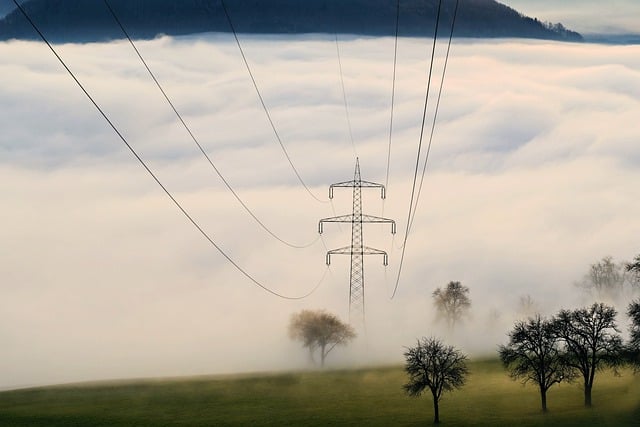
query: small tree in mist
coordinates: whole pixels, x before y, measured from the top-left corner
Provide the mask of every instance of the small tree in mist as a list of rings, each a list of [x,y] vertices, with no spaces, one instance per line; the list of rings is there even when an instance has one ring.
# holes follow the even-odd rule
[[[554,385],[570,377],[572,370],[565,365],[559,341],[554,322],[543,318],[538,315],[525,321],[518,321],[509,335],[509,344],[499,346],[499,356],[503,364],[510,372],[510,376],[514,379],[521,379],[524,384],[531,382],[537,385],[540,392],[542,411],[547,413],[547,391]]]
[[[631,333],[629,342],[627,346],[628,361],[634,366],[636,373],[640,371],[640,300],[638,300],[631,302],[626,313],[630,317],[631,323],[630,331]]]
[[[603,299],[614,300],[620,297],[624,290],[626,285],[633,285],[632,275],[628,274],[628,264],[623,262],[619,263],[614,262],[612,257],[607,256],[598,262],[591,265],[588,272],[581,281],[576,285],[590,293],[597,299]]]
[[[585,406],[592,407],[592,390],[596,372],[606,367],[617,367],[623,362],[622,347],[622,342],[616,322],[617,313],[615,309],[602,303],[594,303],[591,307],[572,310],[560,310],[555,321],[558,334],[564,344],[566,353],[565,362],[567,366],[582,375],[584,383],[584,400]]]
[[[321,366],[324,367],[326,356],[338,345],[345,345],[357,336],[354,330],[350,325],[344,323],[334,315],[322,310],[304,310],[291,316],[289,327],[289,335],[291,339],[301,341],[304,347],[308,348],[310,359],[315,363],[313,356],[317,349],[320,355]]]
[[[528,319],[529,318],[534,317],[539,314],[540,310],[539,306],[531,296],[527,294],[528,295],[521,296],[518,301],[518,305],[517,310],[518,314],[524,319]]]
[[[471,305],[471,301],[469,297],[469,287],[462,286],[460,282],[450,281],[444,289],[438,288],[434,291],[432,295],[437,312],[439,318],[444,319],[450,332],[454,330],[456,324],[468,311]]]
[[[493,308],[487,313],[486,322],[487,328],[493,330],[497,328],[502,318],[502,314],[499,309]]]
[[[434,413],[434,423],[438,425],[440,421],[439,414],[439,402],[444,391],[450,391],[460,388],[464,385],[468,371],[466,364],[468,357],[452,346],[446,346],[439,340],[435,338],[421,338],[415,347],[408,348],[404,355],[406,360],[405,369],[409,377],[409,382],[403,386],[407,394],[414,397],[418,397],[428,388],[433,397]]]

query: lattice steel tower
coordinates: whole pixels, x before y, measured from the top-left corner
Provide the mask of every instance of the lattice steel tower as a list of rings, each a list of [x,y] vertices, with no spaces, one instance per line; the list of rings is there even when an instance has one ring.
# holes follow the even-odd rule
[[[319,223],[319,233],[323,234],[323,223],[351,223],[352,238],[350,246],[328,251],[326,257],[326,264],[330,265],[332,255],[351,255],[350,279],[349,314],[350,323],[357,327],[364,327],[365,313],[365,304],[364,291],[365,287],[364,268],[364,255],[383,255],[383,265],[388,265],[388,254],[384,251],[363,245],[363,223],[391,223],[393,235],[396,231],[395,221],[385,218],[362,214],[362,201],[361,192],[362,188],[380,188],[382,200],[386,197],[384,185],[361,180],[359,159],[356,159],[355,171],[353,180],[332,184],[329,189],[329,198],[333,199],[333,188],[353,188],[353,203],[352,214],[321,219]]]

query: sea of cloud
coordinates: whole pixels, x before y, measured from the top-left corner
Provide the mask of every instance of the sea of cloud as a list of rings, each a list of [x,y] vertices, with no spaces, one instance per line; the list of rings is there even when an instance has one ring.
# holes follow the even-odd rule
[[[298,302],[273,297],[232,266],[185,218],[131,154],[42,43],[15,41],[0,44],[0,90],[0,192],[3,201],[0,232],[0,344],[0,387],[108,378],[185,375],[308,367],[305,351],[286,337],[289,315],[304,308],[323,308],[348,319],[349,257],[334,256],[330,272],[326,273],[324,251],[349,244],[350,228],[327,224],[323,239],[306,249],[292,249],[273,239],[244,211],[194,145],[126,42],[55,46],[68,65],[158,177],[222,249],[250,275],[274,291],[291,296],[305,295],[324,277],[316,293]],[[392,239],[387,226],[365,226],[365,244],[389,251],[390,266],[373,256],[366,263],[366,353],[336,348],[330,364],[401,362],[403,349],[421,335],[442,334],[442,325],[436,323],[430,293],[453,279],[471,288],[472,315],[449,341],[474,354],[493,353],[517,315],[518,298],[528,294],[548,313],[585,302],[573,284],[583,276],[589,264],[608,254],[621,261],[638,255],[640,228],[640,127],[640,47],[505,40],[456,40],[453,45],[428,167],[396,297],[391,301],[406,222],[425,94],[429,41],[408,38],[399,41],[394,120],[388,197],[384,205],[375,191],[364,195],[365,212],[397,219],[399,233]],[[393,39],[339,37],[353,144],[350,140],[334,39],[323,35],[290,38],[242,36],[243,46],[260,90],[287,152],[310,191],[325,203],[318,202],[300,185],[271,129],[233,39],[226,34],[142,41],[137,45],[190,127],[221,172],[255,214],[277,235],[297,245],[315,241],[318,219],[352,211],[351,192],[337,189],[332,205],[326,201],[329,184],[352,179],[357,152],[364,180],[385,182],[389,130]],[[437,50],[433,88],[439,87],[445,44]],[[428,110],[430,119],[437,94],[432,93]]]

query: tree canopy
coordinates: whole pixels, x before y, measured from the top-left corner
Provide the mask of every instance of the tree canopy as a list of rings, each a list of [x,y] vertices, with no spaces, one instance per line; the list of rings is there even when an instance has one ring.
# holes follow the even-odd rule
[[[532,297],[528,294],[520,297],[518,301],[517,312],[523,319],[527,319],[536,316],[540,311],[540,307]]]
[[[555,322],[559,336],[563,342],[567,354],[566,359],[566,365],[583,375],[584,385],[585,406],[592,406],[592,400],[591,393],[596,371],[606,367],[617,367],[622,361],[622,342],[616,322],[617,311],[613,307],[600,303],[595,303],[589,307],[572,310],[560,310]]]
[[[624,262],[616,263],[611,256],[605,256],[599,261],[590,265],[589,270],[583,278],[577,285],[593,295],[597,299],[615,300],[621,296],[626,286],[633,285],[632,275],[627,272],[632,270],[628,268],[630,264]]]
[[[456,281],[450,281],[444,289],[438,288],[432,294],[433,299],[439,318],[445,319],[449,331],[453,331],[457,322],[467,313],[471,305],[471,301],[469,297],[469,288]]]
[[[512,379],[522,379],[523,383],[533,382],[539,387],[541,399],[542,411],[547,413],[547,392],[550,387],[570,377],[572,371],[566,367],[560,347],[559,340],[554,322],[543,318],[538,314],[534,318],[530,318],[526,321],[518,321],[509,335],[509,344],[499,346],[499,356],[504,366],[509,370]]]
[[[406,360],[405,369],[410,379],[404,386],[405,391],[411,396],[418,397],[428,388],[432,393],[434,409],[434,423],[439,423],[439,402],[444,392],[461,388],[465,383],[468,370],[466,364],[468,357],[452,346],[447,346],[435,338],[421,338],[415,347],[408,348],[404,355]]]
[[[320,352],[321,366],[324,366],[326,356],[338,345],[345,345],[357,336],[354,330],[350,325],[344,323],[334,315],[322,310],[304,310],[291,316],[289,327],[289,335],[291,339],[301,341],[304,347],[308,348],[311,360],[315,361],[313,356],[316,350]]]
[[[640,272],[640,255],[637,255],[634,260],[634,262],[630,263],[627,265],[627,269],[630,271],[635,271]]]
[[[631,275],[631,279],[634,286],[636,286],[640,287],[640,255],[637,255],[634,260],[633,262],[629,263],[626,265],[626,269]]]

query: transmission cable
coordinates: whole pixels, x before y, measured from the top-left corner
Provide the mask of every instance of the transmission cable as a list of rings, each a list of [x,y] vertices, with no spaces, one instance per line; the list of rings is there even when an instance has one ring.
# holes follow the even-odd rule
[[[429,141],[425,159],[423,165],[422,174],[411,220],[409,230],[412,228],[416,213],[418,204],[422,190],[429,157],[431,150],[434,133],[443,89],[447,68],[450,51],[456,20],[459,0],[456,0],[449,39],[446,53],[442,76],[441,80],[432,123],[431,128]]]
[[[318,241],[317,237],[309,243],[302,245],[293,244],[283,239],[277,235],[261,221],[240,197],[206,152],[171,100],[142,55],[112,7],[108,0],[103,0],[109,11],[149,74],[188,134],[221,180],[248,214],[269,234],[274,238],[284,244],[290,247],[299,249],[308,248]]]
[[[437,38],[442,2],[442,0],[439,0],[435,25],[434,36],[429,69],[426,93],[423,112],[421,128],[416,159],[410,202],[404,239],[403,240],[402,253],[396,281],[391,299],[395,297],[398,287],[401,275],[406,248],[406,244],[408,238],[416,189],[417,178],[420,165],[420,159],[421,155],[424,132],[431,83]]]
[[[344,80],[340,49],[338,35],[336,32],[335,37],[336,51],[337,55],[341,85],[344,105],[349,134],[350,139],[354,154],[356,158],[359,157],[354,141],[351,122]]]
[[[414,205],[409,228],[409,232],[411,232],[415,218],[417,207],[421,194],[428,162],[430,155],[434,133],[438,115],[441,98],[447,69],[450,51],[456,20],[459,3],[459,0],[456,0],[454,11],[445,59],[442,76],[441,79],[433,119],[431,125],[430,137],[423,165],[420,183],[417,193],[416,200]],[[402,246],[399,247],[401,250]]]
[[[46,38],[21,5],[15,0],[13,0],[14,3],[48,47],[68,73],[104,119],[125,145],[147,172],[181,212],[209,243],[230,263],[241,273],[248,279],[263,290],[277,297],[288,300],[300,300],[308,297],[316,291],[326,276],[326,270],[321,281],[309,292],[301,296],[288,296],[277,292],[264,285],[256,279],[244,269],[225,252],[203,229],[162,183],[131,145],[89,93]]]
[[[220,0],[224,12],[242,58],[263,109],[265,113],[276,138],[285,156],[298,179],[301,184],[306,190],[312,198],[321,203],[328,203],[328,201],[319,199],[309,188],[302,178],[299,172],[295,166],[286,148],[274,123],[252,72],[245,54],[240,42],[234,25],[232,21],[224,0]]]
[[[388,187],[390,171],[390,165],[392,141],[395,98],[396,80],[397,61],[398,45],[399,25],[400,5],[400,0],[397,0],[396,5],[395,39],[394,44],[394,53],[393,68],[392,85],[390,119],[388,143],[387,163],[386,167],[385,188],[388,192]],[[382,201],[382,216],[384,216],[384,208],[385,200]]]

